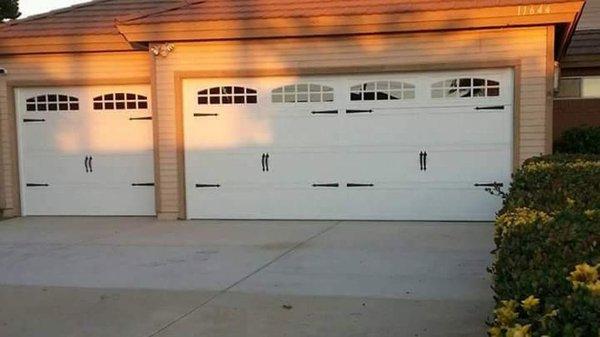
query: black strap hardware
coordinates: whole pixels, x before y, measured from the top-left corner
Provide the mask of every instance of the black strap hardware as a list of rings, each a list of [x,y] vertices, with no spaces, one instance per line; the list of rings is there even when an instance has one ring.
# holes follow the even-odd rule
[[[338,114],[338,110],[323,110],[319,111],[313,111],[310,113],[315,114]]]
[[[339,187],[339,183],[326,183],[324,184],[313,184],[312,187]]]
[[[50,184],[40,183],[27,183],[26,186],[29,187],[48,187],[49,185]]]
[[[372,109],[364,110],[360,110],[348,109],[347,111],[346,109],[346,114],[352,114],[369,113],[373,113],[373,111]]]
[[[198,188],[218,188],[222,186],[219,184],[196,184],[195,187]]]
[[[149,186],[147,187],[154,186],[155,186],[155,183],[132,183],[132,186],[135,187],[142,187]]]
[[[193,117],[209,117],[213,116],[211,117],[219,116],[219,114],[217,113],[194,113]]]
[[[475,110],[504,110],[505,108],[505,106],[504,105],[501,105],[497,106],[491,106],[475,107]]]
[[[23,119],[23,122],[26,123],[45,122],[45,119]]]
[[[131,121],[146,120],[150,120],[154,119],[150,116],[147,116],[143,117],[132,117],[128,119]]]
[[[373,184],[367,184],[353,183],[349,183],[345,186],[352,188],[353,187],[372,187],[375,185]]]

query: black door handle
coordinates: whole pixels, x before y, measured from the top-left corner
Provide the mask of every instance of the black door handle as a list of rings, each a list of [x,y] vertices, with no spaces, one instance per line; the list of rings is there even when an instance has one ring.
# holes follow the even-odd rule
[[[422,171],[426,171],[427,169],[427,157],[428,155],[426,151],[421,151],[419,154],[420,166],[420,170]]]
[[[89,165],[88,167],[89,158],[90,157],[86,156],[84,162],[85,170],[87,174],[89,171]]]
[[[262,167],[262,171],[265,172],[266,168],[266,154],[264,153],[263,152],[261,161]]]
[[[90,171],[88,172],[93,172],[93,168],[92,163],[93,158],[91,155],[89,158],[89,169]]]
[[[266,167],[266,171],[269,172],[269,158],[270,156],[268,152],[265,157]]]

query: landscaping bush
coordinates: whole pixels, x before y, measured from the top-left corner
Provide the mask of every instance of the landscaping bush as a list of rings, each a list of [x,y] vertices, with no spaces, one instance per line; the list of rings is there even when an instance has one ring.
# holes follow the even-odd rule
[[[560,153],[583,154],[600,154],[600,127],[575,127],[564,132],[559,141],[556,142],[555,147],[555,151]]]
[[[597,275],[600,264],[600,157],[586,156],[559,155],[535,158],[527,161],[514,176],[514,180],[505,202],[505,206],[497,218],[495,233],[495,261],[490,270],[493,274],[496,307],[489,331],[491,337],[600,337],[600,280]]]
[[[556,155],[535,158],[525,162],[522,168],[513,175],[513,182],[505,202],[502,213],[512,209],[523,207],[548,212],[564,209],[568,207],[582,210],[593,209],[600,209],[600,156],[580,155]]]

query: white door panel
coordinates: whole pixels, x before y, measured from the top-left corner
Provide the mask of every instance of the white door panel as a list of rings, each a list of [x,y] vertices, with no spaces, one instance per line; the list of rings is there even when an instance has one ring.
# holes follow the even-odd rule
[[[513,82],[512,70],[493,70],[394,74],[184,80],[184,131],[187,192],[187,212],[189,218],[340,219],[428,220],[490,220],[501,205],[501,200],[485,192],[483,187],[474,187],[476,183],[509,183],[512,168]],[[211,88],[223,95],[228,94],[226,86],[241,86],[255,90],[257,98],[252,104],[200,104],[201,91]],[[332,102],[299,102],[304,93],[300,88],[307,83],[326,86]],[[262,153],[269,154],[269,172],[262,171]],[[427,153],[426,168],[422,166],[420,153]]]
[[[122,86],[41,88],[16,89],[22,193],[23,215],[154,215],[154,165],[152,123],[149,107],[149,87],[141,85]],[[68,111],[63,110],[67,105],[50,106],[51,101],[63,99],[57,95],[70,96]]]

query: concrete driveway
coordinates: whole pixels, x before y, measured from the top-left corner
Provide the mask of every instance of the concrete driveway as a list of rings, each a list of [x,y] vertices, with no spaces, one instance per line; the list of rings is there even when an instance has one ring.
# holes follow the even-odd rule
[[[170,222],[147,218],[43,218],[14,219],[0,222],[0,336],[86,336],[179,337],[202,336],[262,337],[303,336],[345,337],[352,336],[445,336],[484,336],[484,321],[492,308],[492,296],[486,268],[489,264],[493,227],[488,223],[335,222],[315,221],[210,221]]]

